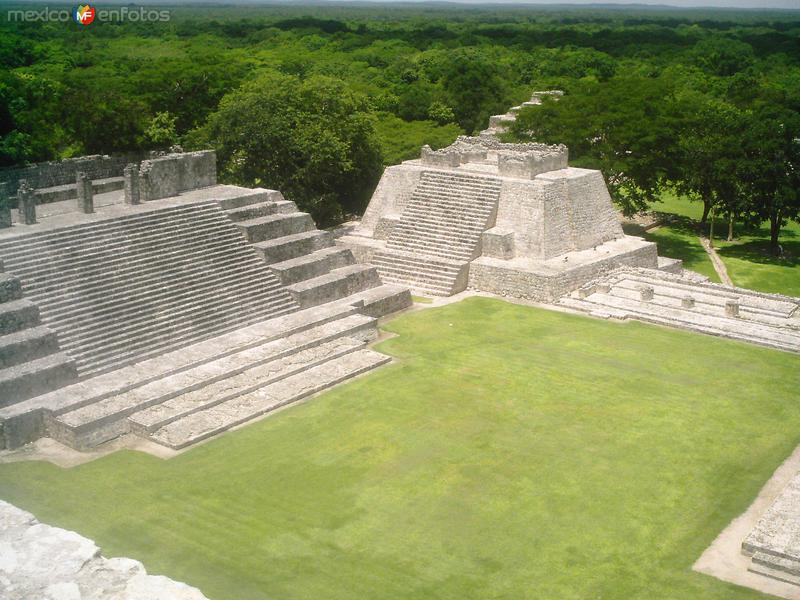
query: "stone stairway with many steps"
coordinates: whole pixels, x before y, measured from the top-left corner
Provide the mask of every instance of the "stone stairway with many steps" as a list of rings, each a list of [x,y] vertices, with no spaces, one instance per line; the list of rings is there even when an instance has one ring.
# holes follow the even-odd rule
[[[3,266],[0,262],[0,408],[55,389],[77,379],[77,370],[74,361],[60,349],[57,335],[54,331],[41,324],[38,307],[23,296],[22,284],[19,278],[3,271]]]
[[[58,333],[61,346],[75,361],[80,375],[87,378],[238,327],[298,310],[298,306],[286,289],[266,266],[215,202],[204,202],[134,214],[0,241],[0,258],[20,278],[26,297],[40,309],[43,322]]]
[[[391,358],[367,349],[366,344],[377,337],[376,319],[359,313],[364,305],[341,302],[299,311],[248,326],[93,378],[0,410],[5,447],[15,447],[25,442],[32,428],[76,449],[86,450],[125,434],[132,433],[173,449],[183,448],[387,363]]]
[[[299,305],[303,309],[348,298],[365,303],[362,312],[370,316],[379,317],[410,306],[410,294],[405,286],[384,285],[375,267],[357,263],[350,250],[337,247],[330,232],[317,229],[310,215],[299,211],[293,202],[285,200],[279,191],[256,189],[249,195],[219,200],[221,206]]]
[[[470,261],[479,255],[481,234],[493,225],[499,198],[501,182],[497,178],[431,170],[423,172],[419,182],[398,221],[389,234],[385,250],[377,251],[372,260],[383,280],[410,286],[431,295],[450,295],[466,289]]]
[[[699,281],[674,274],[647,269],[622,268],[565,296],[557,302],[561,306],[602,318],[631,319],[679,328],[757,344],[787,351],[800,352],[800,300],[775,294],[768,294],[740,288],[732,288],[718,284]]]

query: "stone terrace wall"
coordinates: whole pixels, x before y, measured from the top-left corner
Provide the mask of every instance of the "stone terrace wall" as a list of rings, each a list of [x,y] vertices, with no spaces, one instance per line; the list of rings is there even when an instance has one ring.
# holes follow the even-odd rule
[[[136,154],[128,154],[119,156],[93,155],[57,161],[38,163],[24,167],[0,169],[0,183],[4,182],[8,184],[7,192],[10,196],[15,197],[21,179],[26,179],[33,189],[39,189],[75,183],[76,173],[80,171],[85,172],[91,180],[122,176],[125,165],[130,162],[138,162],[143,156]]]

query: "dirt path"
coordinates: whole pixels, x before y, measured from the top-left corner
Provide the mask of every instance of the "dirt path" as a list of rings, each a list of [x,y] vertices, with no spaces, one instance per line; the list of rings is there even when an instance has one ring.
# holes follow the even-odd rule
[[[700,241],[711,260],[713,266],[722,283],[727,286],[734,287],[734,285],[723,262],[707,238],[703,236],[698,236]]]

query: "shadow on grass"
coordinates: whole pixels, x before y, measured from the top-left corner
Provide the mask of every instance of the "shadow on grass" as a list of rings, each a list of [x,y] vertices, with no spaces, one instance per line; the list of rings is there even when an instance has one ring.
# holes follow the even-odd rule
[[[776,256],[771,253],[769,240],[758,239],[741,243],[734,243],[717,249],[719,254],[724,258],[734,258],[760,264],[766,264],[784,267],[795,267],[800,265],[800,241],[790,241],[782,237],[780,241],[783,251],[782,256]],[[795,237],[794,232],[787,232],[786,238]]]

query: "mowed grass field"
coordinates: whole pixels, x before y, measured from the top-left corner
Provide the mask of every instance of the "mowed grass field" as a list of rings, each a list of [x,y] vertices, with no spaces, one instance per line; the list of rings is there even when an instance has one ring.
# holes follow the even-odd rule
[[[747,507],[776,468],[800,442],[800,356],[640,323],[616,323],[475,297],[459,303],[402,315],[385,328],[397,335],[378,346],[398,359],[395,364],[166,461],[126,450],[67,471],[45,463],[0,464],[0,497],[31,511],[46,522],[76,530],[98,541],[107,556],[122,555],[142,560],[149,571],[192,583],[214,600],[365,599],[741,599],[766,597],[691,571],[691,565],[724,527]]]

